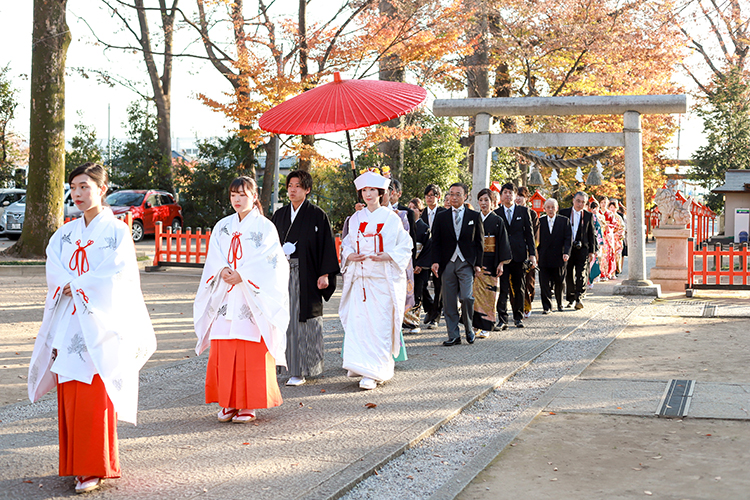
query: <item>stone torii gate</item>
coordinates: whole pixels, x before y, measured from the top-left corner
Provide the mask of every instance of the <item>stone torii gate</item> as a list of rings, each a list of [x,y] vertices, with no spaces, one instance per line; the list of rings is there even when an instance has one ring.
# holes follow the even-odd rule
[[[628,241],[628,279],[615,288],[615,294],[630,295],[661,295],[661,287],[646,279],[645,242],[643,171],[641,114],[664,114],[685,113],[687,109],[687,99],[685,95],[644,95],[640,96],[585,96],[563,97],[494,98],[443,99],[434,101],[433,111],[436,116],[476,117],[475,131],[472,199],[476,199],[476,195],[480,189],[489,185],[491,156],[491,149],[501,147],[525,147],[536,148],[559,147],[624,147]],[[525,116],[614,115],[622,113],[624,125],[622,133],[548,133],[490,134],[490,117]]]

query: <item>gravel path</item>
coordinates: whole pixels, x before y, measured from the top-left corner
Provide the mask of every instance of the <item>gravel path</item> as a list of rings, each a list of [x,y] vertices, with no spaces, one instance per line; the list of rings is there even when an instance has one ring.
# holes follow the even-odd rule
[[[452,481],[454,475],[494,437],[498,435],[512,422],[543,395],[549,388],[569,371],[580,359],[597,354],[603,341],[625,326],[629,315],[644,302],[643,298],[626,299],[614,306],[610,306],[556,344],[487,396],[462,412],[432,435],[383,467],[373,475],[363,481],[343,497],[347,500],[364,499],[424,499],[436,492],[447,481]]]

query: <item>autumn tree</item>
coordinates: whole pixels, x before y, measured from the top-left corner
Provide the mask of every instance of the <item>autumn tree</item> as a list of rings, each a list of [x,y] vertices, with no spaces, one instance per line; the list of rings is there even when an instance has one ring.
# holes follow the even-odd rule
[[[29,171],[28,180],[25,219],[20,240],[7,251],[11,254],[23,257],[43,256],[49,239],[62,223],[63,213],[63,195],[65,148],[64,130],[65,124],[65,67],[67,51],[71,37],[66,21],[66,0],[34,0],[32,47]]]
[[[712,189],[723,181],[727,169],[745,169],[750,167],[750,72],[747,67],[747,58],[750,47],[750,19],[743,9],[747,4],[738,0],[729,0],[720,3],[714,0],[692,0],[678,9],[675,19],[694,57],[683,62],[682,67],[699,89],[695,110],[702,119],[707,143],[695,151],[693,158],[695,165],[690,171],[689,178],[698,181],[704,188]],[[722,207],[723,195],[709,193],[706,200],[711,208],[719,211]]]
[[[543,0],[535,2],[513,1],[484,3],[491,35],[488,43],[489,55],[487,61],[489,85],[497,96],[565,96],[588,95],[679,94],[682,90],[673,83],[674,68],[682,59],[684,47],[681,42],[678,29],[670,20],[671,4],[665,0],[648,0],[623,4],[609,0],[585,3],[574,0]],[[618,132],[622,130],[622,116],[572,116],[568,117],[518,117],[501,121],[500,126],[507,132]],[[650,115],[643,117],[643,134],[646,195],[647,199],[663,181],[662,171],[667,161],[664,157],[665,148],[675,128],[673,120],[670,116]],[[624,168],[621,150],[613,150],[612,160],[605,169],[605,183],[595,191],[618,198],[624,195]],[[587,156],[602,151],[584,148],[549,148],[544,153],[563,159]],[[565,169],[560,173],[562,189],[572,193],[580,187],[574,179],[575,169]],[[541,169],[546,179],[552,172]]]
[[[91,32],[99,44],[109,49],[128,51],[136,51],[142,54],[151,88],[151,95],[143,94],[134,83],[126,79],[115,77],[106,72],[98,72],[106,81],[122,83],[145,99],[154,102],[156,108],[158,145],[162,155],[169,163],[172,154],[171,141],[171,99],[174,56],[191,56],[191,54],[176,54],[174,47],[175,20],[178,13],[185,16],[178,8],[178,0],[172,0],[171,5],[165,0],[159,0],[158,7],[146,7],[143,0],[133,0],[133,4],[122,0],[100,0],[123,30],[133,39],[134,43],[118,42],[103,38],[92,28]],[[161,23],[158,35],[152,35],[149,13],[156,15]],[[171,169],[168,173],[167,185],[162,188],[175,192]]]
[[[399,16],[383,17],[375,0],[349,0],[327,21],[310,23],[306,16],[279,18],[270,11],[272,3],[258,2],[258,13],[248,16],[243,12],[243,1],[236,1],[227,6],[219,5],[208,11],[205,0],[198,0],[199,20],[198,25],[206,52],[215,68],[227,78],[233,89],[228,102],[222,102],[216,97],[205,94],[201,96],[208,105],[226,114],[239,124],[240,134],[254,146],[263,146],[267,151],[267,165],[271,164],[273,145],[268,135],[257,129],[257,121],[262,113],[289,97],[318,84],[335,71],[341,71],[354,78],[369,77],[376,71],[383,56],[399,58],[405,71],[412,71],[421,85],[446,77],[457,65],[446,62],[445,54],[461,54],[461,48],[457,49],[462,12],[458,3],[445,7],[439,1],[419,2],[391,0]],[[301,166],[308,160],[314,160],[321,166],[331,163],[316,152],[308,141],[293,143],[290,148],[299,157]],[[261,200],[265,207],[270,199],[270,169],[266,169]],[[231,35],[218,33],[218,29],[225,25],[232,27]],[[376,140],[380,142],[386,139],[382,134]]]

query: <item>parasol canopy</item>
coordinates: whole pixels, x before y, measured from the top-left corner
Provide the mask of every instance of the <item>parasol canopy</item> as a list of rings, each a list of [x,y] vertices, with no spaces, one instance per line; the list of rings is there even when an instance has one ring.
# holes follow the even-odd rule
[[[334,75],[334,81],[307,91],[278,105],[264,113],[258,122],[261,129],[278,134],[297,135],[309,135],[330,133],[355,129],[385,122],[413,111],[425,101],[427,94],[425,89],[416,85],[398,82],[375,80],[342,80],[337,71]]]

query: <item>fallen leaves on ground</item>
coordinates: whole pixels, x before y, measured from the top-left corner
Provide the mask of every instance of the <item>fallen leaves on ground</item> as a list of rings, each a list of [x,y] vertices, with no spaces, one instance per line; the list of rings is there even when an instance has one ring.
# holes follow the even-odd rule
[[[364,405],[367,409],[368,408],[372,409],[377,407],[377,404],[373,403],[367,403]]]

